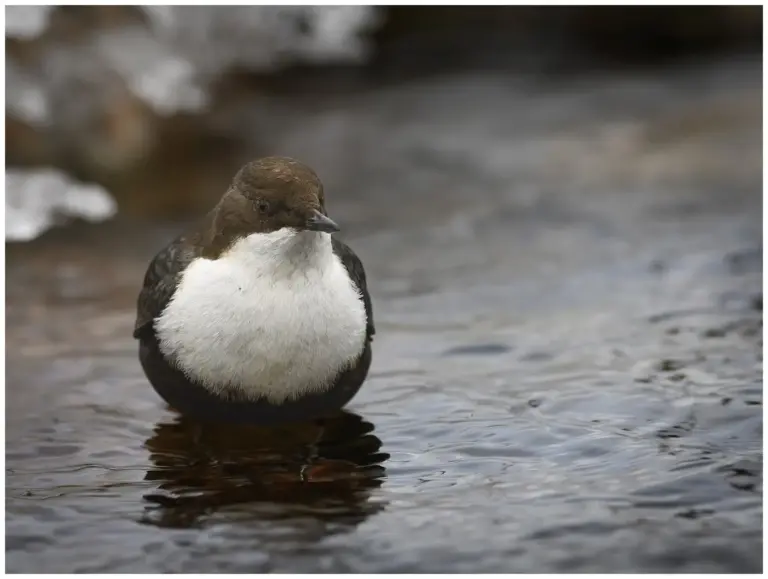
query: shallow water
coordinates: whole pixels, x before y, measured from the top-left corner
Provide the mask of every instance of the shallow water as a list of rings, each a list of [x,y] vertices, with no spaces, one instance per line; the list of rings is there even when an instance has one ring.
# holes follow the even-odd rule
[[[323,104],[276,138],[284,148],[316,165],[326,183],[330,209],[368,268],[377,321],[374,362],[367,384],[345,412],[324,422],[269,430],[216,427],[181,421],[161,404],[141,373],[131,333],[136,293],[148,256],[179,227],[122,222],[55,232],[31,244],[9,247],[7,277],[7,507],[7,567],[9,572],[510,571],[760,571],[762,567],[762,287],[759,71],[727,68],[635,80],[538,86],[495,76],[444,78]],[[344,143],[347,157],[329,158]]]

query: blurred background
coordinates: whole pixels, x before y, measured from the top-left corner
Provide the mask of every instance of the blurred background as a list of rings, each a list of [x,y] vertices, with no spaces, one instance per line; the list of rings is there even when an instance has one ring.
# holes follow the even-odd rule
[[[247,159],[274,153],[299,155],[331,180],[335,188],[356,188],[345,175],[367,169],[386,173],[389,160],[371,160],[369,140],[398,144],[402,127],[384,118],[422,108],[428,91],[435,107],[460,108],[466,114],[490,99],[508,99],[510,111],[490,109],[486,122],[523,124],[536,100],[534,93],[544,81],[552,87],[545,91],[565,99],[549,119],[570,118],[572,125],[593,112],[583,93],[598,70],[624,81],[616,88],[628,91],[625,114],[628,121],[640,114],[633,103],[642,99],[646,108],[660,107],[671,95],[651,92],[655,81],[644,82],[651,68],[666,68],[674,61],[761,50],[760,7],[559,7],[320,7],[49,7],[8,7],[6,28],[7,66],[6,140],[9,183],[6,231],[11,240],[30,240],[45,230],[56,212],[103,220],[115,214],[161,218],[197,215],[217,198],[227,177]],[[439,136],[422,136],[437,153],[446,146]],[[465,81],[446,84],[446,78],[464,71]],[[558,90],[551,84],[566,82],[570,90]],[[464,100],[450,93],[457,91],[470,91]],[[481,78],[493,86],[479,89]],[[444,125],[456,111],[445,112]]]
[[[8,570],[13,572],[222,571],[756,571],[762,568],[762,8],[758,6],[662,7],[238,7],[6,7],[6,422]],[[131,334],[136,296],[149,258],[216,202],[241,164],[264,155],[289,155],[313,166],[325,184],[329,213],[366,264],[379,328],[370,380],[337,424],[279,447],[241,448],[242,435],[215,430],[204,445],[158,401],[140,371]],[[324,472],[310,494],[303,485],[307,464],[320,464]]]

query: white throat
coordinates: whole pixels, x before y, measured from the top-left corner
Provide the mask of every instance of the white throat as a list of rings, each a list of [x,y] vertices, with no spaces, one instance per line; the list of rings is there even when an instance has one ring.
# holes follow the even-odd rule
[[[329,389],[338,374],[357,360],[363,349],[365,338],[366,316],[361,296],[338,257],[334,254],[330,234],[282,229],[269,234],[253,234],[237,242],[217,260],[198,258],[186,268],[172,300],[155,323],[161,351],[174,360],[187,375],[211,391],[225,395],[239,393],[251,399],[265,397],[273,403],[280,403],[304,393]]]
[[[274,232],[252,234],[236,243],[226,253],[224,257],[236,261],[243,266],[247,264],[258,269],[265,275],[289,276],[310,271],[332,267],[336,260],[332,250],[331,236],[329,234],[307,231],[298,231],[285,228]]]

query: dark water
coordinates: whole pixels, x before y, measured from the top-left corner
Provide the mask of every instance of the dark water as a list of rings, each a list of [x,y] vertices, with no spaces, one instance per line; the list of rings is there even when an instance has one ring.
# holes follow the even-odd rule
[[[274,136],[280,148],[315,164],[326,182],[329,208],[368,267],[378,325],[371,378],[346,412],[324,422],[274,430],[234,429],[181,421],[162,406],[142,375],[131,336],[135,295],[147,258],[175,228],[123,222],[58,232],[30,245],[9,247],[7,272],[6,551],[8,572],[511,571],[758,571],[762,570],[762,300],[760,77],[758,68],[733,66],[626,79],[571,80],[555,86],[497,76],[456,76],[325,102]]]

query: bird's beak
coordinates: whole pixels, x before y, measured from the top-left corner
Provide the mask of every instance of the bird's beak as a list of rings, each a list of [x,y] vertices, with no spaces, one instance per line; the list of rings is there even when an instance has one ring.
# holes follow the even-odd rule
[[[312,216],[306,221],[306,228],[309,230],[329,233],[338,232],[340,229],[338,225],[332,220],[315,209]]]

